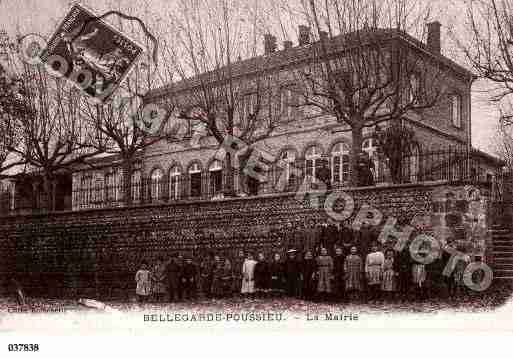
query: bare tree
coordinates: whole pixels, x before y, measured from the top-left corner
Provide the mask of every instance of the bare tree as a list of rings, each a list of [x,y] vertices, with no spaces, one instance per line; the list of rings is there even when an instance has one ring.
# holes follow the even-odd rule
[[[394,121],[391,125],[382,131],[378,129],[376,132],[376,136],[378,143],[378,145],[385,157],[389,161],[390,175],[393,183],[400,183],[404,180],[405,172],[408,168],[410,162],[413,161],[414,150],[416,147],[417,143],[414,130],[408,127],[403,123],[399,121]],[[414,175],[409,173],[408,173],[408,175]]]
[[[513,136],[511,132],[512,129],[508,120],[504,120],[505,116],[502,116],[500,121],[498,123],[496,130],[494,142],[495,147],[494,150],[497,156],[503,160],[505,165],[505,172],[509,173],[513,173]]]
[[[176,8],[169,15],[177,46],[172,49],[173,59],[181,81],[164,89],[160,96],[174,96],[180,110],[179,117],[193,123],[203,124],[220,146],[230,137],[238,138],[249,148],[259,141],[269,136],[283,120],[279,101],[281,88],[279,71],[272,71],[272,56],[258,56],[257,42],[264,36],[260,29],[260,15],[257,3],[249,4],[239,0],[201,0],[197,1],[181,0]],[[233,159],[229,150],[225,157],[226,173],[225,194],[233,195],[233,165],[239,166],[239,159]],[[271,38],[267,50],[270,54],[274,50]]]
[[[78,104],[81,97],[79,90],[68,85],[63,79],[51,76],[42,65],[30,65],[22,61],[16,52],[10,52],[11,71],[17,79],[21,97],[17,103],[17,110],[7,114],[9,131],[15,131],[16,135],[15,141],[8,141],[5,147],[8,152],[17,158],[19,163],[26,164],[32,175],[42,177],[44,189],[48,199],[48,209],[55,209],[55,181],[59,173],[70,173],[76,164],[83,163],[88,158],[102,152],[93,145],[96,140],[94,132],[81,117]]]
[[[98,148],[108,154],[119,155],[121,163],[122,175],[123,203],[128,206],[132,201],[132,176],[137,158],[144,150],[158,142],[172,137],[175,133],[167,130],[166,123],[170,113],[174,111],[174,104],[171,98],[165,98],[156,105],[148,103],[148,94],[172,81],[173,75],[171,63],[167,57],[169,53],[169,46],[162,29],[159,25],[160,20],[156,15],[149,12],[147,3],[143,1],[135,4],[128,8],[115,7],[118,11],[128,14],[141,14],[136,18],[150,25],[151,38],[147,35],[137,23],[124,21],[119,18],[111,23],[124,33],[128,33],[133,38],[139,41],[147,49],[117,91],[107,103],[99,104],[89,101],[86,97],[82,98],[81,105],[82,114],[95,129],[98,137],[103,140],[95,142]]]
[[[363,129],[387,121],[396,121],[409,113],[418,113],[435,106],[445,91],[442,79],[444,72],[436,56],[427,55],[422,44],[408,34],[414,24],[424,24],[430,8],[418,7],[416,3],[405,0],[397,1],[378,1],[308,0],[293,8],[287,1],[283,7],[287,16],[287,25],[281,17],[279,21],[285,37],[288,36],[286,29],[291,24],[306,24],[300,37],[306,37],[301,45],[309,47],[304,53],[304,66],[298,66],[294,73],[295,88],[299,99],[298,105],[334,117],[337,122],[350,126],[352,142],[350,159],[352,172],[351,180],[354,185],[359,184],[358,156],[362,149]],[[407,41],[400,41],[401,37]]]
[[[491,92],[491,100],[497,102],[506,107],[505,119],[507,123],[511,122],[509,117],[510,107],[510,96],[513,92],[513,57],[511,52],[513,48],[513,10],[511,1],[503,0],[491,0],[487,1],[477,0],[468,0],[466,9],[467,25],[465,36],[455,37],[474,71],[482,78],[489,80],[496,85]]]
[[[16,159],[12,154],[12,148],[18,144],[19,137],[17,130],[17,118],[28,114],[23,113],[24,107],[22,102],[23,98],[20,92],[20,83],[15,79],[11,78],[0,63],[0,179],[8,176],[7,172],[14,167],[25,164],[23,160]]]

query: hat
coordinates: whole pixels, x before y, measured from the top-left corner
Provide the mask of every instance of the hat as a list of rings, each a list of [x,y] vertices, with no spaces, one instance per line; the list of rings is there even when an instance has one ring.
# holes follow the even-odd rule
[[[291,249],[290,249],[286,252],[289,253],[296,253],[297,251],[297,250],[293,248]]]

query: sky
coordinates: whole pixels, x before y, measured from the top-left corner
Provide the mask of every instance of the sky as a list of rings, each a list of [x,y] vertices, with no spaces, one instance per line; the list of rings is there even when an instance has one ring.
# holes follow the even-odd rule
[[[74,2],[67,0],[0,0],[0,29],[5,29],[9,34],[22,33],[38,33],[49,36]],[[481,80],[475,83],[472,89],[472,146],[493,154],[496,149],[496,130],[499,113],[495,105],[489,101],[488,84]],[[454,35],[458,33],[463,18],[464,0],[417,0],[428,2],[434,10],[430,16],[430,20],[439,20],[442,24],[442,53],[463,65],[462,57],[452,39]],[[139,15],[140,7],[134,5],[135,1],[125,0],[86,0],[77,2],[83,3],[96,12],[101,13],[116,8],[130,6],[134,15]],[[161,9],[169,9],[169,0],[138,0],[147,3],[152,12],[166,17],[166,12]]]

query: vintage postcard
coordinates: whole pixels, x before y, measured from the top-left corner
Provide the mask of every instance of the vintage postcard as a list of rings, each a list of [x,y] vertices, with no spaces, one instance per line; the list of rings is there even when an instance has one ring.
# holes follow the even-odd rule
[[[377,331],[511,331],[513,327],[513,132],[512,124],[513,64],[511,56],[513,9],[509,1],[299,0],[100,1],[90,0],[72,4],[57,0],[30,2],[0,0],[0,331],[6,335],[140,333],[144,334],[255,331],[294,333],[298,329],[369,333]],[[7,342],[5,352],[39,352],[42,341]]]

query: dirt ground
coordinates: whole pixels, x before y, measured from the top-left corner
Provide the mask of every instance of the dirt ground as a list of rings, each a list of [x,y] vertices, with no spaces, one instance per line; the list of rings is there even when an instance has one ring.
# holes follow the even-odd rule
[[[505,281],[495,283],[484,292],[468,292],[457,298],[450,298],[433,295],[424,301],[412,298],[406,300],[396,299],[374,303],[370,303],[363,301],[343,302],[337,301],[308,301],[291,298],[245,298],[237,297],[218,299],[201,299],[172,303],[148,303],[140,304],[133,301],[107,300],[102,302],[110,307],[124,312],[128,311],[146,309],[150,310],[157,309],[171,309],[175,311],[201,310],[218,311],[241,311],[252,310],[308,312],[335,310],[343,310],[347,308],[363,311],[367,310],[376,311],[382,311],[388,313],[398,312],[431,313],[444,310],[452,310],[460,312],[476,312],[493,310],[503,305],[510,299],[513,292],[513,282]],[[14,297],[0,297],[0,313],[6,314],[18,311],[45,311],[49,312],[54,308],[60,308],[67,311],[98,311],[78,303],[78,298],[70,299],[27,298],[27,305],[19,306]]]

